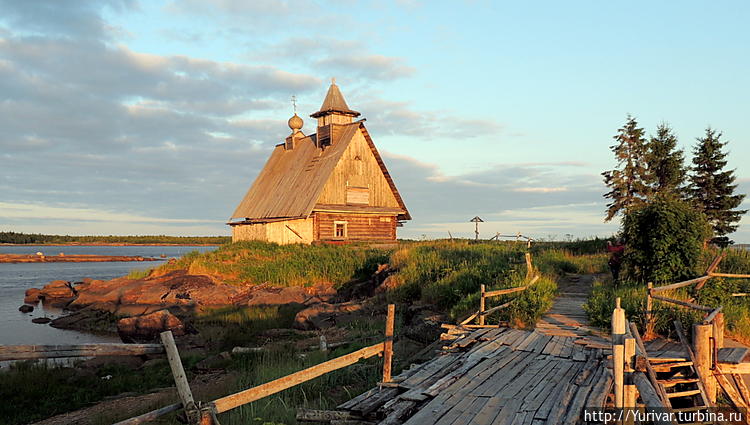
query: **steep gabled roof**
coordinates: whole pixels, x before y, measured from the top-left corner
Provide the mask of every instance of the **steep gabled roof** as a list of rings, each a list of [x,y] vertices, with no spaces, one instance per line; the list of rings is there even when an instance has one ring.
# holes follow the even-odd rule
[[[409,214],[380,156],[362,122],[362,121],[344,125],[337,131],[331,145],[322,150],[316,146],[316,135],[310,135],[295,143],[294,149],[286,150],[282,143],[275,147],[268,161],[232,215],[230,219],[240,219],[261,220],[277,218],[299,218],[308,217],[313,210],[328,179],[357,132],[361,129],[392,191],[403,211],[399,218],[410,219]]]
[[[320,110],[310,115],[311,117],[316,118],[320,117],[333,112],[341,113],[350,116],[356,117],[360,115],[360,113],[349,108],[343,96],[335,82],[333,82],[329,88]]]

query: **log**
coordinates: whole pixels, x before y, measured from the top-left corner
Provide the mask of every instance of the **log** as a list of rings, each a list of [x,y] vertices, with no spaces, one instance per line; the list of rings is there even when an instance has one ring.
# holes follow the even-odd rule
[[[233,394],[218,399],[213,402],[217,413],[222,413],[240,406],[263,398],[304,382],[308,381],[324,374],[350,365],[356,363],[360,360],[372,357],[383,352],[384,346],[383,342],[361,349],[351,353],[322,363],[300,371],[252,388]]]
[[[713,311],[712,307],[707,307],[696,304],[689,302],[660,296],[652,295],[653,300],[654,299],[679,305],[686,307],[692,308],[697,310],[709,312]]]
[[[732,374],[733,379],[736,385],[738,390],[742,396],[746,403],[750,405],[750,391],[747,386],[742,376],[737,374]]]
[[[485,319],[484,315],[486,304],[486,288],[484,284],[483,283],[480,287],[480,295],[479,318],[479,325],[484,325],[485,323]]]
[[[519,287],[509,288],[492,291],[485,292],[485,296],[488,297],[500,296],[522,291],[527,289],[535,283],[540,278],[538,275],[533,277],[527,285]]]
[[[171,331],[166,331],[159,334],[166,350],[168,360],[179,396],[189,420],[193,423],[197,423],[200,418],[197,415],[197,407],[194,401],[193,397],[174,339],[173,335]]]
[[[711,354],[712,350],[710,340],[712,333],[712,325],[706,324],[693,324],[693,337],[694,367],[704,385],[706,394],[708,398],[707,401],[713,405],[715,404],[717,391],[715,379],[711,379],[711,365],[712,367]]]
[[[485,316],[490,314],[496,311],[506,308],[512,304],[515,300],[512,300],[508,302],[494,307],[484,311],[481,315],[481,316]]]
[[[636,372],[634,375],[634,382],[637,388],[641,398],[645,405],[650,408],[666,408],[667,406],[660,398],[656,390],[643,372]]]
[[[692,363],[692,367],[698,376],[698,381],[697,383],[702,397],[707,406],[714,406],[713,402],[709,396],[709,384],[707,381],[708,376],[701,374],[698,368],[698,362],[695,353],[689,344],[685,335],[680,321],[675,319],[674,323],[675,329],[683,348],[687,353],[689,358]]]
[[[720,306],[710,312],[703,320],[703,324],[708,324],[713,321],[716,316],[721,312],[722,308],[722,306]]]
[[[627,336],[624,341],[625,357],[624,408],[634,408],[636,405],[636,397],[637,399],[636,388],[633,379],[635,355],[635,339],[631,336]],[[628,422],[628,424],[632,424],[632,417]]]
[[[393,349],[395,314],[395,304],[388,304],[385,333],[385,339],[383,345],[384,358],[383,367],[383,375],[382,382],[386,383],[391,381]]]
[[[302,408],[297,408],[296,419],[297,421],[320,422],[329,422],[332,420],[357,420],[362,419],[360,416],[352,414],[351,412],[343,411],[317,410]]]
[[[652,295],[653,283],[648,281],[647,288],[648,288],[647,297],[645,317],[646,317],[645,332],[644,338],[650,340],[654,338],[655,319],[653,313],[653,302]]]
[[[635,323],[630,323],[630,327],[632,334],[635,339],[637,349],[641,351],[641,354],[645,360],[645,364],[649,380],[659,396],[662,406],[670,406],[666,393],[659,383],[655,372],[652,367],[648,358],[648,354],[646,350]],[[639,386],[639,392],[641,391]]]
[[[623,339],[625,334],[625,312],[620,305],[621,301],[619,297],[616,300],[616,306],[612,314],[613,373],[614,379],[615,408],[620,408],[624,407],[624,372],[625,352]]]
[[[750,279],[750,274],[740,274],[720,273],[711,273],[710,276],[713,277],[738,278],[745,279]]]
[[[667,290],[675,289],[691,285],[695,283],[700,283],[705,281],[713,277],[708,275],[688,280],[667,285],[652,288],[652,292],[659,292]]]
[[[181,409],[183,407],[182,403],[178,403],[170,405],[142,414],[138,416],[121,421],[114,424],[115,425],[137,425],[145,423],[151,422],[162,416]]]
[[[98,344],[62,345],[4,345],[0,346],[0,361],[48,358],[79,357],[112,356],[125,356],[136,355],[157,354],[165,352],[164,346],[160,344],[134,344],[112,343],[102,343]]]
[[[719,365],[717,364],[713,372],[713,374],[719,384],[734,406],[739,409],[746,409],[748,407],[740,393],[736,390],[734,386],[726,377],[723,373]]]
[[[706,270],[706,275],[710,275],[717,268],[719,264],[723,259],[727,252],[723,252],[716,256],[712,262]],[[699,289],[701,288],[697,288],[695,289]]]

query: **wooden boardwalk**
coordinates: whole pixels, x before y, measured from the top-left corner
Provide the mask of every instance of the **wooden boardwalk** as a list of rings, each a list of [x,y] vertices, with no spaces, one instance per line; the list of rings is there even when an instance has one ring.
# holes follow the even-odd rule
[[[606,350],[597,344],[587,344],[579,338],[544,334],[540,332],[500,328],[484,328],[460,334],[456,329],[452,331],[456,339],[448,343],[438,357],[431,361],[408,369],[394,379],[395,385],[373,389],[339,406],[351,417],[383,424],[432,425],[487,424],[560,424],[577,422],[583,406],[600,406],[604,404],[611,384],[611,373],[606,367]]]

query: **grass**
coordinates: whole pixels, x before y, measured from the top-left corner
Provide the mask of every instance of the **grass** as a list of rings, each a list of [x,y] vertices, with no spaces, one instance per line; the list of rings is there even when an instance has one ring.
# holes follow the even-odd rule
[[[153,269],[133,269],[128,273],[127,278],[130,279],[136,280],[140,279],[143,279],[149,276],[152,270]]]
[[[358,246],[318,245],[280,245],[255,241],[226,244],[215,251],[205,253],[191,252],[171,264],[164,264],[156,269],[156,274],[178,269],[187,269],[190,273],[199,274],[215,275],[230,283],[270,284],[274,286],[312,286],[320,284],[339,286],[350,280],[370,276],[380,264],[388,262],[389,251]]]

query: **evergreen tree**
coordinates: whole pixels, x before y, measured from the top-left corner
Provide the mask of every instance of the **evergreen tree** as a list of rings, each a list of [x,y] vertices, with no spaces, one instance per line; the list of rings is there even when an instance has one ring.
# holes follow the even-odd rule
[[[732,243],[726,235],[735,231],[742,216],[748,211],[735,209],[742,203],[745,194],[733,194],[736,188],[734,170],[723,170],[727,164],[725,158],[727,154],[723,150],[727,143],[721,140],[722,133],[708,127],[703,138],[697,138],[698,143],[694,149],[692,173],[690,177],[691,184],[689,191],[690,199],[704,212],[713,230],[714,241],[722,245]]]
[[[635,118],[628,114],[626,123],[614,137],[616,144],[610,147],[617,160],[617,168],[602,173],[605,183],[609,190],[604,196],[612,201],[607,205],[607,216],[605,221],[609,221],[621,211],[626,213],[631,209],[642,205],[648,193],[648,186],[646,185],[647,171],[645,167],[646,143],[643,128],[639,128]]]
[[[647,180],[650,190],[654,194],[666,194],[681,195],[684,190],[686,175],[686,168],[684,164],[684,154],[683,150],[677,148],[677,139],[669,125],[665,123],[658,125],[656,135],[651,137],[647,145],[647,152],[645,158],[647,169]]]

